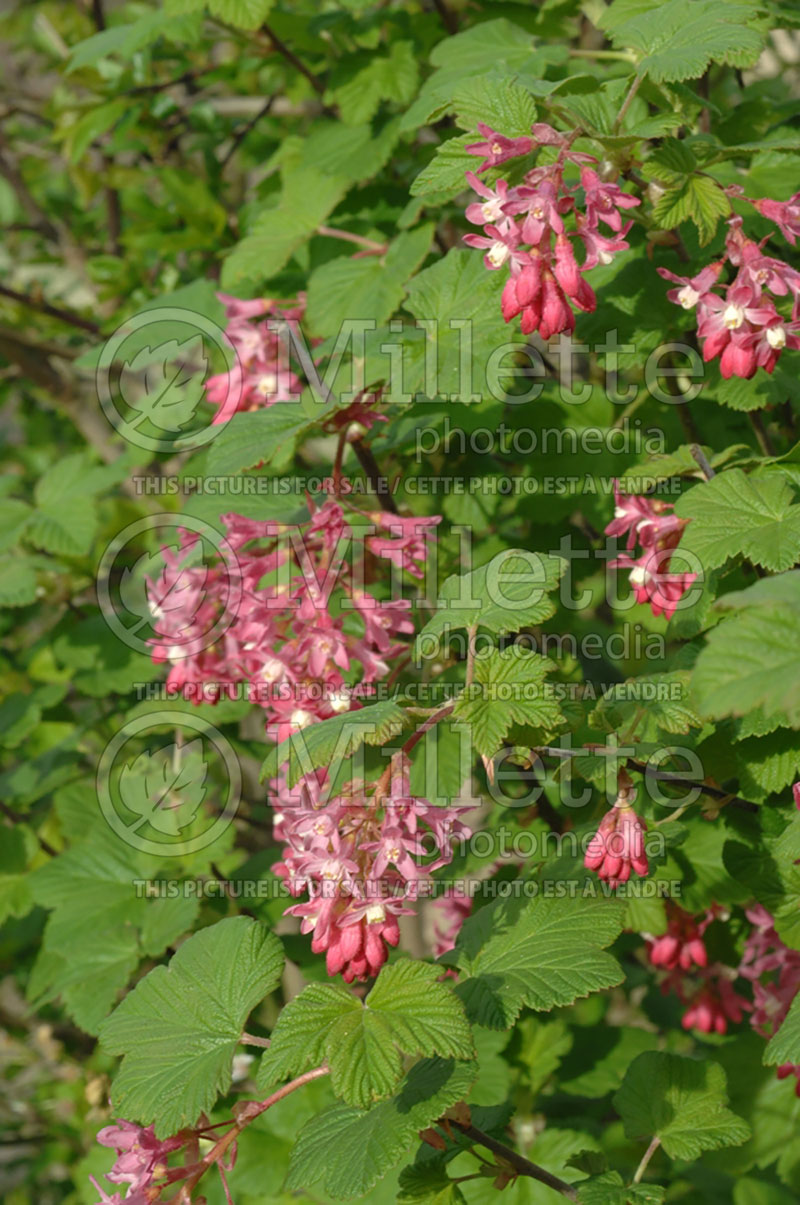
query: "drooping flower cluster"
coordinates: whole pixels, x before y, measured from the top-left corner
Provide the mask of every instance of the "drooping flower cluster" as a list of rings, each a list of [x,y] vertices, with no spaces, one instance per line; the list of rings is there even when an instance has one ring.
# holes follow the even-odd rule
[[[649,962],[658,970],[666,972],[661,982],[661,989],[664,994],[674,992],[685,1007],[681,1025],[687,1030],[695,1028],[702,1032],[724,1034],[730,1021],[739,1023],[750,1006],[748,1001],[736,992],[733,984],[737,971],[720,963],[710,963],[704,939],[705,932],[713,921],[722,915],[722,910],[713,906],[700,916],[692,916],[673,903],[667,902],[667,932],[658,938],[646,934]]]
[[[661,276],[679,286],[667,292],[668,298],[685,309],[697,309],[697,334],[703,341],[702,351],[704,362],[720,357],[720,371],[723,378],[751,378],[760,366],[770,373],[774,370],[783,348],[800,348],[800,273],[780,259],[764,254],[765,239],[758,243],[744,235],[740,216],[729,219],[725,254],[722,259],[706,266],[695,277],[681,277],[664,268],[657,269]],[[793,244],[799,208],[794,200],[783,204],[766,200],[752,202],[763,215],[775,221]],[[714,292],[726,262],[737,270],[734,278],[728,285],[718,285],[724,292]],[[792,303],[789,318],[779,312],[773,298],[790,298]]]
[[[284,304],[265,299],[243,300],[224,294],[217,294],[225,308],[226,320],[225,333],[235,353],[230,369],[210,377],[205,384],[207,401],[219,408],[213,420],[214,424],[227,422],[236,411],[250,411],[299,397],[303,383],[290,369],[285,345],[278,331],[269,329],[269,320],[299,322],[305,313],[305,296],[301,294],[294,303]],[[254,317],[262,320],[253,323]]]
[[[557,148],[556,162],[532,168],[515,187],[500,178],[494,186],[485,185],[473,172],[466,173],[468,182],[482,200],[467,206],[466,219],[484,228],[483,235],[469,234],[464,237],[466,245],[484,250],[484,262],[489,271],[508,266],[510,275],[502,294],[502,311],[506,323],[521,314],[521,331],[527,335],[537,330],[543,340],[575,328],[574,309],[591,312],[596,308],[596,297],[584,274],[599,264],[609,264],[617,252],[628,247],[625,237],[633,221],[623,222],[622,212],[640,204],[639,200],[603,178],[589,165],[598,162],[592,155],[571,151],[571,138],[542,123],[532,125],[532,136],[510,139],[479,123],[482,140],[465,147],[470,153],[482,156],[478,173],[543,147]],[[578,165],[581,183],[573,186],[564,181],[567,164]],[[572,215],[575,229],[567,229],[564,221]],[[582,263],[575,255],[576,245],[582,245]]]
[[[644,843],[646,824],[637,814],[632,805],[636,790],[625,772],[621,770],[618,797],[613,807],[602,819],[597,831],[589,842],[584,859],[584,867],[596,871],[599,877],[615,887],[628,881],[632,872],[644,877],[648,874],[649,866]]]
[[[753,991],[753,1007],[751,1023],[758,1033],[765,1038],[772,1037],[784,1020],[792,1003],[800,991],[800,952],[786,946],[776,932],[773,918],[762,905],[757,904],[745,913],[753,926],[747,940],[738,973],[751,982]],[[797,1081],[795,1092],[800,1097],[800,1064],[782,1064],[776,1072],[781,1079],[793,1075]]]
[[[93,1176],[89,1179],[100,1195],[99,1205],[120,1205],[124,1201],[129,1205],[149,1205],[158,1198],[160,1189],[153,1182],[166,1176],[168,1156],[185,1145],[189,1136],[186,1132],[163,1140],[157,1140],[152,1126],[144,1127],[119,1119],[117,1124],[104,1127],[97,1133],[97,1140],[101,1145],[115,1149],[117,1157],[111,1171],[105,1177],[113,1184],[128,1186],[124,1196],[119,1192],[107,1193]]]
[[[772,1037],[783,1021],[800,988],[800,952],[786,946],[775,931],[773,916],[761,905],[756,904],[744,912],[751,926],[740,963],[737,968],[710,961],[703,936],[712,922],[727,915],[720,906],[713,905],[701,916],[693,916],[669,902],[667,933],[659,937],[645,934],[650,964],[665,973],[661,983],[663,993],[674,992],[686,1007],[682,1020],[683,1028],[724,1035],[730,1022],[739,1024],[747,1012],[753,1028],[764,1038]],[[795,1076],[798,1081],[796,1091],[800,1096],[800,1065],[786,1064],[778,1068],[778,1077]],[[735,985],[738,978],[748,981],[752,990],[752,1001],[739,993]]]
[[[294,794],[283,789],[273,823],[276,838],[284,842],[282,861],[273,868],[286,882],[293,897],[308,893],[308,899],[286,910],[302,919],[301,931],[312,934],[312,950],[324,954],[329,975],[341,974],[347,983],[376,975],[388,956],[388,947],[397,945],[399,938],[398,916],[414,912],[407,904],[417,898],[420,881],[452,859],[452,841],[468,838],[470,832],[460,816],[469,809],[463,806],[440,807],[411,794],[408,758],[401,752],[394,755],[387,770],[376,783],[350,782],[331,799],[323,773],[305,775]]]
[[[620,493],[619,483],[615,481],[615,507],[614,518],[605,528],[605,535],[617,537],[627,534],[627,551],[609,563],[611,568],[630,568],[630,581],[637,603],[648,603],[655,617],[663,614],[667,619],[672,617],[681,598],[685,595],[697,578],[695,573],[670,572],[672,559],[688,520],[682,520],[674,514],[674,505],[655,498]],[[638,541],[642,552],[636,559],[628,555]]]
[[[310,519],[304,530],[232,514],[221,517],[227,534],[211,564],[198,563],[198,534],[184,531],[179,551],[164,549],[165,567],[158,578],[147,583],[153,623],[153,660],[170,664],[167,686],[199,704],[243,693],[262,706],[278,740],[308,724],[358,706],[351,679],[357,677],[360,693],[389,673],[389,663],[408,649],[405,640],[413,631],[410,598],[380,600],[363,587],[365,549],[374,564],[382,559],[419,578],[438,517],[406,518],[380,512],[364,516],[369,522],[361,529],[363,542],[348,560],[346,555],[351,534],[342,506],[331,498],[318,508],[309,501]]]

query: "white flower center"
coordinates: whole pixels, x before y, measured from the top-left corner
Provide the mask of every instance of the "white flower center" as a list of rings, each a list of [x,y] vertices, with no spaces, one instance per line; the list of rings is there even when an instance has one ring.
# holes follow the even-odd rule
[[[303,709],[297,709],[291,713],[290,720],[290,724],[296,728],[302,728],[308,725],[314,717],[309,712]]]
[[[640,587],[646,584],[650,579],[652,575],[642,566],[636,566],[631,570],[629,579],[632,586],[636,587]]]
[[[613,253],[604,250],[599,252],[598,258],[600,263],[604,265],[610,264],[613,260]]]
[[[330,706],[333,712],[338,714],[350,710],[350,700],[348,692],[344,691],[337,691],[330,697]]]
[[[509,249],[504,242],[494,242],[488,253],[488,258],[494,267],[500,267],[505,263],[509,256]]]
[[[492,154],[497,155],[501,154],[503,149],[502,145],[498,142],[491,143],[490,149]]]
[[[502,211],[500,199],[494,198],[484,203],[480,208],[486,222],[492,222],[502,217]]]
[[[268,373],[262,375],[259,379],[256,387],[256,391],[265,397],[275,391],[278,383],[277,376],[273,373]]]
[[[693,287],[687,285],[678,291],[678,297],[681,307],[688,310],[695,307],[699,299],[700,295]]]
[[[268,683],[275,683],[283,676],[285,669],[284,665],[277,659],[271,658],[264,663],[261,669],[260,673],[263,680]],[[292,723],[296,722],[292,716]]]
[[[726,328],[730,330],[737,329],[741,326],[744,320],[745,316],[743,308],[734,304],[728,305],[723,314],[723,322]]]
[[[782,349],[786,346],[786,330],[782,325],[767,328],[766,333],[766,337],[768,342],[772,348],[777,350]]]
[[[614,515],[615,519],[622,519],[627,517],[627,512],[625,508],[621,506],[616,506],[614,511]]]
[[[365,912],[364,916],[367,923],[374,923],[384,921],[386,917],[385,910],[381,904],[376,904],[369,907]]]

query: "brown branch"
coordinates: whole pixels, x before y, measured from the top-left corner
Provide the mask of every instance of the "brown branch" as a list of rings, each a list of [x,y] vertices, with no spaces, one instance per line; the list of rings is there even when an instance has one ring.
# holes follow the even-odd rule
[[[455,702],[450,702],[427,718],[424,722],[408,739],[402,747],[402,752],[407,755],[429,730],[446,717],[454,710]]]
[[[693,458],[698,465],[707,481],[710,481],[716,474],[703,452],[701,447],[694,442],[690,447],[690,452]]]
[[[264,23],[261,27],[262,32],[268,37],[277,51],[307,79],[318,95],[322,96],[325,91],[325,85],[280,38],[268,24]]]
[[[763,455],[768,456],[775,456],[775,450],[770,437],[764,425],[761,415],[758,411],[749,411],[748,416],[751,426],[754,432],[760,449]]]
[[[441,21],[448,33],[452,35],[457,33],[459,28],[458,19],[456,15],[448,8],[444,0],[433,0],[433,5],[440,17]]]
[[[5,296],[37,312],[42,313],[82,330],[95,335],[102,335],[101,329],[96,323],[84,318],[70,310],[53,305],[48,302],[34,298],[4,285],[0,285],[0,296]]]
[[[546,1185],[573,1201],[578,1201],[578,1193],[574,1187],[529,1160],[512,1149],[471,1124],[465,1124],[449,1118],[448,1125],[456,1128],[474,1143],[484,1147],[500,1158],[519,1175],[524,1175]]]
[[[376,460],[370,448],[359,439],[355,439],[350,443],[363,469],[378,500],[382,510],[394,514],[398,513],[397,507],[390,493],[388,482],[381,472]]]
[[[261,119],[268,114],[276,98],[272,95],[252,118],[238,131],[234,135],[230,146],[220,162],[220,169],[223,173],[228,163],[252,130]]]

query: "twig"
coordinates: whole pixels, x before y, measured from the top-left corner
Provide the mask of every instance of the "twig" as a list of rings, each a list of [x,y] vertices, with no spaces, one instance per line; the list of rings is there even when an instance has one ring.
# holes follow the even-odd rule
[[[484,1147],[500,1158],[520,1175],[524,1175],[534,1179],[561,1193],[570,1200],[577,1201],[579,1196],[573,1186],[553,1175],[486,1133],[471,1124],[466,1124],[450,1119],[448,1124],[456,1128],[475,1143]]]
[[[264,23],[261,27],[262,32],[268,37],[277,51],[307,79],[318,95],[322,96],[325,91],[325,85],[280,38],[268,24]]]
[[[387,249],[387,244],[378,242],[374,240],[346,231],[341,230],[324,225],[319,225],[316,230],[316,233],[323,236],[335,238],[354,243],[377,253],[385,253]]]
[[[475,652],[475,640],[478,624],[474,622],[467,630],[468,645],[467,652],[467,663],[465,679],[465,687],[468,688],[472,685],[474,674]]]
[[[433,0],[434,7],[439,15],[444,26],[448,33],[452,35],[457,33],[459,26],[457,16],[447,6],[444,0]]]
[[[268,114],[276,98],[272,95],[250,120],[234,135],[230,146],[220,162],[220,170],[224,171],[229,161],[259,121]]]
[[[639,1165],[633,1178],[633,1183],[639,1183],[641,1180],[651,1158],[660,1144],[660,1138],[656,1135],[651,1141]]]
[[[244,1128],[253,1120],[273,1105],[308,1082],[329,1074],[329,1069],[325,1064],[306,1072],[284,1085],[262,1102],[249,1102],[240,1109],[238,1119],[228,1132],[219,1140],[203,1159],[200,1165],[195,1167],[185,1182],[176,1201],[190,1200],[190,1193],[208,1169],[219,1162],[237,1139]],[[176,1183],[184,1169],[175,1169],[179,1174],[166,1177],[169,1183]]]
[[[247,1032],[243,1032],[240,1039],[242,1043],[254,1046],[268,1048],[270,1044],[270,1039],[263,1038],[255,1035],[252,1035]]]
[[[38,312],[42,313],[95,335],[102,335],[101,328],[93,322],[80,316],[69,310],[51,304],[43,300],[38,300],[4,285],[0,285],[0,295],[5,296]]]
[[[406,754],[410,753],[416,745],[428,731],[453,711],[456,703],[453,701],[444,706],[427,718],[424,722],[408,739],[402,747],[402,752]]]
[[[351,442],[351,446],[363,469],[378,500],[382,510],[394,514],[398,513],[396,505],[390,493],[387,480],[381,473],[380,469],[370,448],[360,439],[356,439]]]
[[[637,93],[643,81],[644,77],[637,74],[634,79],[624,99],[620,109],[614,122],[613,130],[615,133],[619,130],[631,104]]]
[[[698,444],[694,443],[690,445],[690,452],[693,458],[698,465],[707,481],[710,481],[716,474],[714,470],[705,456],[701,448]]]
[[[758,411],[749,411],[748,416],[749,420],[755,434],[760,449],[763,454],[769,456],[775,456],[775,449],[768,433],[765,427],[761,416]]]
[[[697,789],[713,798],[726,801],[745,810],[752,811],[760,810],[758,805],[717,787],[672,772],[651,770],[646,764],[633,757],[628,757],[625,764],[637,772],[645,774],[654,780]],[[563,749],[556,747],[537,746],[531,747],[531,751],[541,756],[549,756],[563,761],[579,756],[590,754],[601,756],[614,756],[618,751],[614,749],[595,746],[587,746],[574,749]]]

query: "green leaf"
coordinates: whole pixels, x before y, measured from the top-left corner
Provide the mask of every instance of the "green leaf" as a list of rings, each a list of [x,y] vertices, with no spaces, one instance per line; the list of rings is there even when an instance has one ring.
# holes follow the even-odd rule
[[[223,476],[241,472],[256,465],[269,464],[276,470],[285,469],[291,462],[296,441],[300,435],[322,420],[329,412],[330,407],[299,399],[295,401],[279,401],[265,408],[246,413],[235,413],[223,426],[220,433],[209,446],[207,454],[207,471],[213,475]]]
[[[419,633],[415,646],[415,656],[430,655],[432,641],[441,642],[450,632],[476,626],[498,636],[539,624],[556,612],[556,602],[548,596],[556,589],[568,563],[563,558],[516,549],[505,549],[485,565],[467,574],[449,576],[445,582],[436,601],[436,612]]]
[[[124,58],[131,58],[139,49],[156,41],[160,36],[169,34],[173,40],[179,40],[182,31],[189,32],[192,27],[186,22],[176,22],[172,13],[167,10],[146,13],[136,21],[114,25],[80,42],[71,49],[66,68],[67,74],[93,64],[112,53]]]
[[[744,1143],[750,1136],[750,1129],[743,1120],[727,1108],[726,1077],[720,1064],[653,1051],[640,1054],[630,1066],[621,1087],[612,1100],[623,1121],[626,1136],[633,1139],[659,1138],[663,1149],[671,1158],[691,1161],[698,1158],[703,1151]]]
[[[365,743],[372,746],[385,744],[404,727],[406,720],[405,712],[394,701],[387,700],[313,724],[291,735],[269,752],[262,765],[260,781],[275,777],[283,764],[289,762],[286,781],[290,789],[306,774],[313,770],[350,757]]]
[[[465,78],[453,95],[453,106],[457,124],[473,134],[473,141],[480,141],[480,135],[476,133],[478,124],[482,122],[501,132],[514,131],[509,137],[529,135],[531,126],[536,121],[537,110],[530,92],[512,79],[501,77],[494,73],[474,79]],[[478,161],[472,155],[473,161],[476,165]]]
[[[774,571],[789,569],[800,557],[800,506],[793,505],[793,489],[783,474],[771,472],[747,476],[741,469],[731,468],[685,493],[676,503],[676,514],[691,521],[681,539],[681,550],[698,557],[705,571],[718,567],[734,556],[743,555],[755,564]]]
[[[416,92],[418,79],[418,65],[413,43],[409,41],[394,41],[386,54],[370,56],[366,65],[354,71],[346,59],[343,66],[349,76],[345,83],[330,88],[326,96],[338,106],[342,121],[350,125],[356,125],[370,121],[383,99],[402,105],[409,103]]]
[[[503,273],[486,271],[480,254],[467,250],[451,250],[445,257],[416,275],[409,284],[405,307],[418,321],[418,328],[411,333],[414,337],[404,347],[403,382],[390,379],[387,399],[395,396],[395,388],[402,389],[406,403],[409,395],[436,396],[469,404],[489,395],[504,397],[502,387],[503,363],[525,337],[504,324],[500,307],[500,297],[504,284]],[[428,379],[434,366],[436,371],[432,381]]]
[[[800,1064],[800,994],[794,999],[788,1012],[777,1032],[771,1039],[767,1046],[764,1057],[765,1065],[780,1065],[785,1063]]]
[[[620,933],[625,909],[621,901],[576,896],[560,898],[525,898],[498,902],[484,908],[464,924],[456,947],[456,959],[465,977],[457,988],[472,1023],[494,1028],[512,1027],[523,1005],[541,1011],[573,1003],[577,999],[621,982],[625,975],[616,960],[604,950]]]
[[[761,707],[764,719],[775,717],[781,722],[800,727],[800,609],[797,605],[774,605],[753,606],[726,618],[708,633],[706,645],[699,654],[692,676],[692,697],[700,715],[712,719],[745,715],[755,707]]]
[[[96,1032],[146,951],[154,956],[190,927],[199,908],[197,898],[148,899],[135,886],[154,876],[157,860],[141,856],[109,832],[91,831],[90,836],[34,871],[29,878],[33,899],[50,910],[39,959],[29,984],[29,998],[40,1003],[60,994],[73,1019],[88,1032]],[[150,938],[145,952],[141,939],[155,909],[160,912],[164,945],[154,950]]]
[[[768,735],[747,737],[735,744],[735,756],[741,792],[748,798],[759,801],[786,788],[800,777],[800,733],[785,729],[781,729]]]
[[[658,741],[660,731],[675,735],[687,735],[692,728],[700,728],[702,724],[689,702],[690,675],[688,671],[677,671],[670,673],[656,674],[630,679],[623,683],[617,683],[607,689],[589,718],[590,725],[606,731],[626,731],[626,741],[634,738],[641,741]]]
[[[658,1205],[665,1200],[666,1189],[658,1185],[644,1184],[626,1186],[620,1174],[615,1171],[607,1171],[578,1185],[578,1201],[583,1205]]]
[[[501,748],[512,724],[517,723],[551,731],[564,721],[553,693],[545,682],[545,676],[555,667],[552,661],[519,645],[513,645],[504,650],[490,649],[475,658],[474,682],[465,688],[455,705],[452,718],[470,723],[473,745],[482,756],[491,757]]]
[[[402,1075],[401,1054],[440,1055],[464,1059],[474,1058],[475,1052],[470,1029],[462,1005],[448,985],[437,982],[441,969],[429,964],[402,959],[383,968],[363,1004],[348,991],[331,984],[311,984],[284,1008],[272,1035],[269,1051],[264,1055],[259,1073],[259,1088],[266,1091],[278,1081],[325,1061],[330,1065],[333,1091],[348,1103],[365,1109],[375,1100],[390,1094]]]
[[[166,12],[172,14],[193,13],[207,8],[210,13],[226,23],[245,29],[257,29],[263,22],[273,6],[273,0],[166,0]]]
[[[783,405],[787,400],[796,403],[800,400],[800,383],[794,375],[779,366],[772,374],[758,373],[749,380],[733,377],[726,381],[720,377],[719,383],[709,384],[708,393],[717,402],[731,409],[746,412],[771,406]],[[783,459],[790,463],[792,456],[791,451]]]
[[[472,131],[447,140],[438,146],[432,160],[414,180],[410,188],[410,195],[415,196],[423,196],[430,193],[437,193],[437,200],[448,199],[469,188],[464,173],[474,170],[480,161],[472,154],[466,151],[466,146],[481,140],[480,136]]]
[[[36,547],[51,553],[79,556],[89,553],[96,526],[96,513],[93,497],[93,479],[87,475],[88,461],[83,454],[75,454],[57,461],[38,481],[34,493],[37,506],[28,521],[25,531],[25,538]]]
[[[759,4],[730,0],[722,9],[712,0],[654,0],[637,5],[638,13],[630,18],[630,6],[618,1],[600,16],[598,24],[608,32],[614,45],[639,51],[640,56],[637,68],[638,75],[649,75],[654,82],[677,81],[701,77],[712,61],[738,67],[753,66],[765,44],[763,34],[749,24],[760,12]]]
[[[347,1199],[365,1194],[388,1170],[396,1166],[418,1140],[418,1132],[442,1115],[445,1110],[466,1096],[475,1074],[474,1064],[438,1059],[420,1061],[409,1071],[395,1096],[366,1110],[341,1104],[311,1119],[301,1131],[292,1153],[285,1189],[294,1193],[321,1183],[324,1191],[335,1199]]]
[[[325,264],[314,272],[309,280],[307,318],[309,334],[326,337],[336,335],[345,321],[371,319],[379,325],[385,324],[397,309],[404,295],[404,284],[414,273],[428,253],[434,228],[428,224],[401,235],[391,242],[385,255],[360,258],[339,258]]]
[[[672,229],[687,220],[693,221],[698,230],[700,245],[704,246],[710,242],[716,232],[719,219],[727,217],[730,211],[730,204],[721,186],[708,176],[690,175],[678,187],[670,188],[658,199],[653,208],[653,216],[658,225],[665,229]]]
[[[23,557],[16,553],[12,555],[0,556],[0,607],[17,607],[26,606],[36,601],[37,596],[36,559],[29,557]]]
[[[157,1137],[165,1137],[195,1122],[230,1085],[232,1060],[248,1015],[258,1002],[278,985],[283,965],[282,944],[261,925],[247,917],[234,917],[198,932],[181,946],[168,965],[154,968],[132,991],[101,1027],[100,1040],[108,1052],[125,1056],[112,1090],[113,1107],[126,1118],[155,1125]]]
[[[121,768],[119,782],[120,798],[125,807],[150,825],[159,833],[175,837],[194,819],[205,795],[205,782],[208,768],[202,754],[203,742],[198,738],[182,747],[180,761],[175,765],[175,745],[163,746],[155,755],[147,749]]]
[[[27,873],[30,860],[36,848],[36,844],[33,832],[24,825],[18,824],[13,828],[4,830],[2,842],[0,842],[0,925],[9,917],[24,916],[30,911],[34,903],[29,884]]]
[[[246,283],[255,286],[263,284],[282,268],[293,253],[316,229],[341,200],[347,189],[347,182],[338,176],[326,175],[309,163],[284,173],[284,186],[278,203],[259,212],[248,232],[225,259],[222,269],[222,284],[225,289],[241,289]]]

